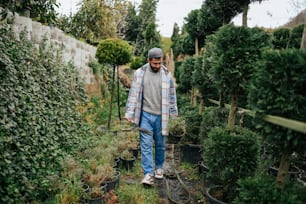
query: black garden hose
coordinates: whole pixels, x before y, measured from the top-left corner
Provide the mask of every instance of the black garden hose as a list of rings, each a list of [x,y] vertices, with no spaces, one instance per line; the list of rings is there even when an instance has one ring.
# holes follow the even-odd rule
[[[179,175],[179,173],[174,167],[174,144],[172,144],[171,156],[172,158],[171,171],[166,172],[164,179],[165,183],[166,183],[167,193],[168,198],[172,203],[177,204],[185,204],[190,203],[190,199],[191,199],[190,193],[187,186],[185,184],[182,180]],[[171,190],[169,184],[169,180],[176,178],[177,178],[179,182],[179,183],[182,187],[187,193],[189,198],[184,201],[180,201],[174,200],[174,199],[171,195]]]

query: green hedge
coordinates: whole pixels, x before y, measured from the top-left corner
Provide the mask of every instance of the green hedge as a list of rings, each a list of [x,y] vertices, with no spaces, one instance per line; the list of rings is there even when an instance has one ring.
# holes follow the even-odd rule
[[[70,153],[77,151],[86,146],[86,139],[91,134],[86,126],[82,121],[81,115],[76,110],[78,105],[85,101],[85,93],[75,68],[71,65],[66,65],[62,62],[60,53],[51,48],[47,48],[43,43],[38,51],[33,44],[24,38],[24,33],[20,35],[20,40],[16,40],[10,27],[0,24],[0,93],[0,119],[1,123],[0,130],[0,153],[1,157],[0,164],[0,178],[1,182],[0,189],[0,203],[26,203],[35,200],[42,200],[52,193],[51,183],[58,175],[60,168],[59,161],[65,153]]]

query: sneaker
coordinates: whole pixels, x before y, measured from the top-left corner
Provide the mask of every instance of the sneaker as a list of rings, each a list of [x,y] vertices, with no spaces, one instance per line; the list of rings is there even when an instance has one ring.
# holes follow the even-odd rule
[[[148,175],[147,173],[141,182],[143,184],[149,185],[153,185],[154,183],[154,179],[153,175],[152,175],[148,173]]]
[[[162,179],[163,177],[163,169],[159,168],[155,170],[155,178],[158,179]]]

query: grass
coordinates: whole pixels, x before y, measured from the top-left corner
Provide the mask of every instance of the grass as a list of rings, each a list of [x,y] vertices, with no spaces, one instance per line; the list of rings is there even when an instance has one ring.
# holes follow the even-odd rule
[[[144,188],[140,182],[132,184],[128,183],[121,183],[119,188],[117,191],[119,199],[120,204],[132,204],[130,203],[137,204],[148,204],[157,203],[158,197],[157,189],[152,187],[153,188]]]

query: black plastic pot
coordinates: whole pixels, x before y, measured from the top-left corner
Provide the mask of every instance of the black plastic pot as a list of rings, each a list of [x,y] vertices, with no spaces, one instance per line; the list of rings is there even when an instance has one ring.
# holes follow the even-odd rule
[[[209,204],[227,204],[227,203],[220,200],[219,200],[213,196],[216,192],[221,191],[222,191],[222,187],[220,186],[214,186],[209,188],[208,188],[206,192],[205,191],[206,200],[207,200]]]
[[[120,157],[115,157],[114,162],[113,168],[117,170],[118,172],[119,168],[120,162]]]
[[[130,159],[120,158],[121,162],[121,167],[127,170],[129,170],[133,168],[134,167],[134,163],[136,159],[134,155],[133,158]]]
[[[180,147],[180,158],[181,162],[186,162],[194,164],[197,164],[198,162],[198,161],[202,160],[200,152],[200,145],[192,144],[182,144]]]
[[[129,149],[130,153],[131,151],[132,153],[136,160],[137,158],[138,160],[138,156],[139,148],[133,148]]]
[[[292,167],[290,166],[287,176],[289,179],[294,180],[298,178],[300,173],[299,169],[296,167],[292,166]],[[270,166],[268,170],[269,174],[274,175],[272,176],[277,176],[279,168],[278,170],[278,168],[274,166]]]
[[[183,136],[177,136],[169,133],[169,134],[166,139],[166,142],[169,144],[178,144],[180,141],[182,137]]]
[[[102,196],[98,198],[93,198],[87,199],[87,203],[90,204],[103,204],[103,197]]]
[[[198,161],[198,171],[200,175],[206,173],[207,173],[208,169],[208,168],[204,163],[204,161]]]
[[[108,180],[101,183],[102,186],[106,185],[105,186],[105,191],[108,192],[111,190],[112,190],[118,187],[119,186],[120,176],[120,172],[118,171],[116,171],[115,176],[111,179],[113,180]]]

